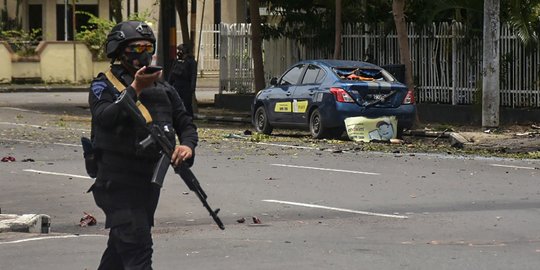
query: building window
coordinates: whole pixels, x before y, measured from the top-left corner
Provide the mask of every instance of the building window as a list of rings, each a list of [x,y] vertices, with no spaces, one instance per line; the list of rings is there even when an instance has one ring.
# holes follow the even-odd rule
[[[42,5],[40,4],[29,4],[28,7],[29,28],[30,32],[34,29],[38,29],[40,30],[40,32],[43,27],[43,23]]]
[[[79,14],[76,12],[84,12],[92,14],[95,16],[98,16],[98,5],[75,5],[76,15],[76,31],[78,32],[82,30],[81,27],[88,24],[89,16],[83,14]],[[65,40],[65,12],[65,4],[57,4],[56,8],[57,14],[57,40]],[[73,40],[73,5],[67,5],[67,40]]]

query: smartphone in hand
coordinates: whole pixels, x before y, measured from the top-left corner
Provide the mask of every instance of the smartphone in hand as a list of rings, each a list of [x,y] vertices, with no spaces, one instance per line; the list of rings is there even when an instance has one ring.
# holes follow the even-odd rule
[[[163,68],[160,66],[147,66],[145,70],[145,74],[152,74],[156,72],[161,71]]]

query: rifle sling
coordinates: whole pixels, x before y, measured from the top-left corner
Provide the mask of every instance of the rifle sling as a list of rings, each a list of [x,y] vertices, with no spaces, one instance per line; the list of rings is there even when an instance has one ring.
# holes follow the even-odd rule
[[[114,75],[110,69],[105,72],[105,75],[107,78],[112,84],[115,89],[119,92],[123,92],[126,88],[122,82]],[[136,100],[136,105],[138,109],[146,120],[146,124],[148,124],[152,123],[152,118],[147,108],[139,101],[141,100]]]

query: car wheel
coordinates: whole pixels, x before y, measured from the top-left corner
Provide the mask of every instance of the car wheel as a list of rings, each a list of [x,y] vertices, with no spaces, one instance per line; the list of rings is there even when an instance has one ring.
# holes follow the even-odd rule
[[[257,109],[254,116],[255,118],[254,125],[255,123],[255,128],[257,132],[269,135],[272,132],[273,128],[270,124],[267,115],[266,111],[263,105],[257,108]]]
[[[320,111],[316,108],[312,113],[310,117],[309,127],[312,137],[316,139],[326,138],[328,136],[329,130],[325,128],[322,122]]]

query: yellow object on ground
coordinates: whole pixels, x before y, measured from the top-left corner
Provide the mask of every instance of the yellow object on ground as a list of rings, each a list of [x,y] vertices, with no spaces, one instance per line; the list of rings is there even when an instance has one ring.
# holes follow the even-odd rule
[[[395,116],[385,116],[376,118],[356,117],[350,117],[345,119],[345,124],[348,136],[351,140],[356,141],[368,142],[373,140],[377,140],[388,141],[397,137],[397,120]]]

